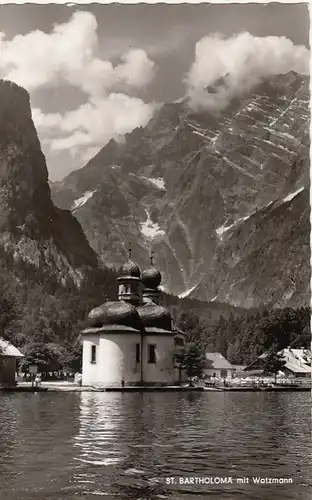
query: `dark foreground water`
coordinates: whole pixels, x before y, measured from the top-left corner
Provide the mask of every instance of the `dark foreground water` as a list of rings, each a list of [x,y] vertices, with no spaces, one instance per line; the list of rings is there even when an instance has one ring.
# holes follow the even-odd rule
[[[272,500],[298,499],[307,500],[312,497],[311,397],[308,393],[205,393],[24,393],[0,394],[0,500],[84,500],[98,498],[125,500],[138,499],[227,500]],[[253,478],[292,479],[294,484],[255,484]],[[199,478],[207,484],[179,484],[193,479]],[[237,477],[244,478],[245,484],[237,484]],[[227,479],[228,484],[216,484]]]

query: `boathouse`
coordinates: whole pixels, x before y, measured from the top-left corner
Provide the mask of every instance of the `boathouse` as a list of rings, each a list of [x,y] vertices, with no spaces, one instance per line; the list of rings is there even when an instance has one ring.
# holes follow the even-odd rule
[[[162,278],[159,270],[154,267],[152,259],[149,267],[141,272],[137,264],[131,261],[131,250],[129,256],[129,261],[123,265],[120,271],[120,275],[117,279],[118,287],[118,301],[108,301],[92,310],[89,314],[87,320],[88,325],[82,332],[83,355],[82,360],[82,385],[110,387],[149,385],[173,385],[179,383],[180,375],[174,363],[174,352],[176,344],[183,345],[184,341],[184,334],[174,328],[173,322],[169,311],[161,305],[162,294],[160,287]]]
[[[17,360],[25,356],[14,346],[9,342],[0,337],[0,387],[13,386],[16,384],[15,380],[16,368]]]

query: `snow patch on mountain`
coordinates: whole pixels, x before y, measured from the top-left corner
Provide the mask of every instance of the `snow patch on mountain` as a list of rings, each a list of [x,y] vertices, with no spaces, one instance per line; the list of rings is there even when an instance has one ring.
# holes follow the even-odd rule
[[[150,239],[154,239],[157,236],[161,236],[165,235],[165,231],[163,231],[160,227],[158,223],[154,223],[151,218],[148,210],[146,210],[146,214],[147,218],[145,222],[141,223],[141,231],[144,236]]]
[[[223,234],[231,229],[238,224],[250,218],[253,213],[251,214],[246,216],[238,219],[235,222],[228,226],[223,225],[216,229],[216,232],[219,238],[222,240]]]
[[[295,191],[296,192],[291,193],[282,200],[282,202],[288,202],[290,201],[302,191],[303,191],[304,187],[302,187]]]
[[[283,116],[287,113],[294,102],[296,101],[297,97],[295,96],[290,102],[287,108],[275,119],[269,124],[270,127],[274,126],[278,121],[280,121]]]
[[[193,130],[192,133],[200,136],[204,138],[206,138],[206,136],[202,133],[195,130]]]
[[[190,295],[193,290],[198,286],[196,285],[194,286],[182,293],[177,296],[180,298],[180,299],[185,298]]]
[[[253,211],[253,212],[246,216],[238,219],[231,224],[227,226],[223,225],[216,229],[216,232],[221,242],[223,238],[223,234],[230,230],[231,229],[235,226],[245,221],[251,217],[251,216],[255,215],[256,211]],[[304,190],[304,187],[302,187],[292,193],[288,194],[285,198],[281,200],[280,204],[291,201],[291,200]],[[266,208],[270,206],[275,202],[271,201],[262,208]]]
[[[166,188],[164,179],[162,177],[154,178],[149,178],[144,176],[140,176],[142,180],[143,179],[146,180],[150,182],[158,188],[163,191],[166,191]]]
[[[96,191],[96,190],[92,191],[86,191],[83,196],[74,201],[74,202],[71,208],[71,211],[73,211],[83,206],[93,195]]]

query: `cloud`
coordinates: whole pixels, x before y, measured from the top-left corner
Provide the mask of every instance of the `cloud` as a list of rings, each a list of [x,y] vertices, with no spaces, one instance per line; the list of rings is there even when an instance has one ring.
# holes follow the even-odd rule
[[[266,37],[255,37],[248,33],[242,33],[229,38],[225,38],[218,34],[203,38],[196,44],[195,59],[185,79],[190,107],[196,110],[205,109],[218,111],[226,107],[233,98],[250,90],[266,78],[278,74],[284,74],[292,70],[302,74],[309,74],[309,52],[306,47],[294,45],[290,40],[285,37],[270,36]]]
[[[87,103],[83,104],[76,110],[68,111],[63,114],[57,113],[43,114],[40,109],[33,109],[32,114],[34,122],[40,134],[49,138],[49,146],[51,154],[66,150],[70,150],[73,155],[84,159],[89,156],[88,151],[94,152],[97,148],[103,147],[111,138],[119,139],[137,127],[146,125],[152,116],[155,108],[155,104],[146,104],[141,99],[132,97],[121,93],[112,93],[107,96],[93,98]]]
[[[96,32],[97,22],[93,14],[86,12],[76,12],[67,23],[55,25],[51,33],[45,33],[38,30],[22,35],[17,35],[11,40],[5,40],[5,33],[0,33],[0,76],[7,78],[31,91],[41,88],[55,88],[65,83],[76,87],[91,95],[101,95],[113,89],[119,89],[127,87],[138,89],[144,87],[152,81],[156,70],[155,63],[149,59],[146,53],[140,49],[132,49],[121,56],[121,63],[114,66],[110,61],[106,61],[97,56],[98,48],[98,41]]]
[[[59,89],[61,110],[56,113],[46,113],[37,108],[32,110],[32,115],[46,155],[67,152],[77,160],[76,167],[105,145],[111,138],[120,139],[136,127],[146,125],[152,115],[155,105],[128,94],[145,88],[154,78],[156,66],[143,49],[135,48],[122,54],[118,63],[113,65],[111,61],[102,59],[99,55],[96,18],[93,14],[86,12],[76,12],[67,23],[55,25],[49,34],[38,30],[22,35],[18,35],[7,41],[4,33],[0,33],[0,77],[10,80],[26,88],[33,95],[36,91],[44,89]],[[74,87],[85,93],[87,100],[74,110],[66,111],[66,99],[62,94],[65,87]]]

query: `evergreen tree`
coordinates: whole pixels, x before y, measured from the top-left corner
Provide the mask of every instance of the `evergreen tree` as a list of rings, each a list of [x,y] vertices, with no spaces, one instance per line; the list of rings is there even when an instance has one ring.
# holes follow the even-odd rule
[[[190,382],[192,378],[196,376],[198,377],[201,375],[204,368],[205,360],[205,355],[203,351],[202,347],[199,342],[191,342],[182,347],[178,348],[175,353],[175,362],[177,366],[181,371],[185,371]]]
[[[272,353],[269,353],[265,360],[263,371],[264,374],[273,375],[274,375],[275,379],[275,384],[278,372],[283,370],[284,367],[286,362],[284,359],[275,352],[270,352]]]

